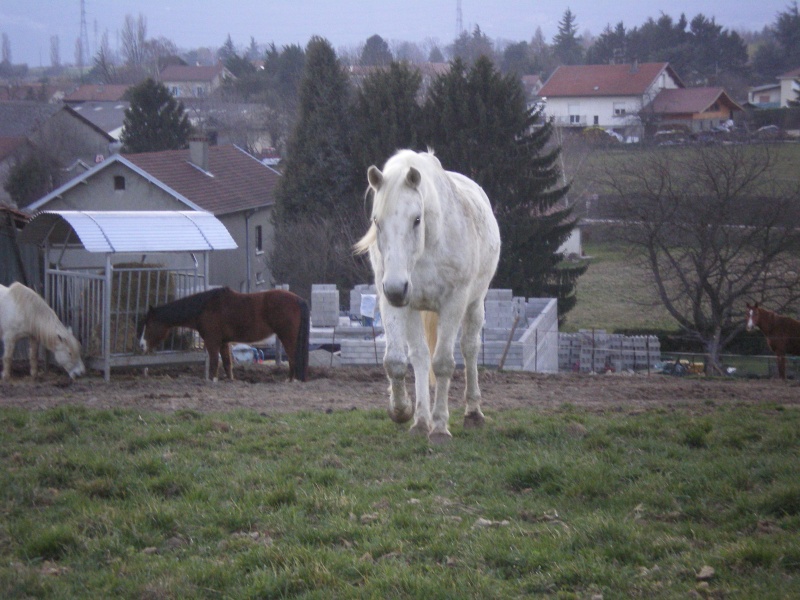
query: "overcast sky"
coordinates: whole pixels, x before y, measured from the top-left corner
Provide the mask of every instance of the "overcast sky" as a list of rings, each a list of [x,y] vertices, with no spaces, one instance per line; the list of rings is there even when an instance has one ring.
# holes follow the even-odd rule
[[[457,31],[457,0],[229,0],[225,1],[193,0],[85,0],[88,41],[93,55],[104,31],[108,31],[111,48],[116,50],[126,14],[146,16],[148,38],[167,37],[183,50],[201,47],[217,47],[223,44],[229,34],[239,50],[248,46],[252,37],[261,45],[274,42],[279,48],[289,43],[305,46],[311,36],[319,35],[328,39],[336,49],[357,47],[375,33],[388,41],[424,42],[432,39],[444,47],[453,41]],[[778,13],[787,10],[791,0],[676,0],[649,2],[638,0],[617,0],[611,3],[595,0],[460,0],[462,28],[470,31],[477,25],[492,40],[529,41],[540,26],[547,42],[551,42],[566,8],[575,15],[579,35],[587,31],[598,36],[608,23],[613,26],[622,21],[627,29],[641,25],[650,17],[657,19],[662,12],[677,20],[682,12],[690,20],[700,12],[730,30],[758,31],[775,22]],[[61,63],[75,63],[75,43],[81,31],[81,0],[0,0],[0,33],[7,34],[10,42],[12,61],[34,67],[50,65],[50,38],[55,35],[59,36]]]

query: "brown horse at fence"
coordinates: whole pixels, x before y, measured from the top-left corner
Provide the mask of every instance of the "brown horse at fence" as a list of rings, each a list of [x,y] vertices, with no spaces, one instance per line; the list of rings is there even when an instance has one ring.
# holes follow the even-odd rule
[[[800,321],[794,319],[760,307],[756,303],[752,305],[747,303],[747,321],[746,330],[750,331],[757,327],[764,333],[770,348],[776,355],[778,373],[781,379],[786,379],[786,355],[800,355]]]
[[[285,348],[289,363],[289,379],[306,380],[309,352],[309,311],[307,302],[292,292],[280,290],[252,293],[238,293],[225,286],[194,294],[157,307],[150,307],[141,326],[140,347],[145,353],[159,345],[172,327],[186,327],[199,331],[209,357],[209,377],[217,382],[220,354],[222,359],[223,368],[229,379],[233,379],[232,361],[230,342],[250,343],[264,340],[274,333]]]

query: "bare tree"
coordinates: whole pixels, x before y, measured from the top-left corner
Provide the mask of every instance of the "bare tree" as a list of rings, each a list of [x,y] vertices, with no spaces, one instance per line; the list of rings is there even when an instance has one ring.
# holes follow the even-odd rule
[[[0,62],[5,63],[10,65],[12,62],[12,56],[10,40],[8,34],[4,32],[2,35],[2,48],[0,56]]]
[[[146,66],[147,56],[146,42],[147,26],[146,18],[141,14],[136,20],[131,14],[125,15],[125,20],[121,36],[123,58],[126,66],[136,71],[143,72]]]
[[[781,176],[791,171],[778,153],[766,146],[740,145],[652,149],[607,166],[601,181],[614,192],[618,236],[632,245],[648,268],[660,300],[679,326],[689,337],[702,343],[707,352],[707,372],[720,372],[720,353],[744,327],[743,315],[746,301],[758,300],[779,311],[797,307],[800,291],[800,185]]]
[[[53,35],[50,39],[50,57],[51,67],[57,70],[61,68],[60,49],[59,35]]]

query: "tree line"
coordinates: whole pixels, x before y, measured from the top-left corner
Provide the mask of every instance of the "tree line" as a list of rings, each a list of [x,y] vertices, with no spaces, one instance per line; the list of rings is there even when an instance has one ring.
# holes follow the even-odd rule
[[[500,226],[504,246],[494,285],[527,297],[557,297],[562,317],[574,306],[576,280],[585,270],[584,265],[564,264],[558,250],[576,223],[564,201],[569,186],[561,184],[558,163],[559,149],[549,144],[553,126],[532,127],[538,115],[527,107],[524,91],[517,77],[502,74],[488,58],[481,57],[471,66],[456,58],[448,72],[435,78],[423,101],[419,101],[422,81],[418,70],[398,61],[371,72],[356,88],[328,40],[313,38],[306,48],[305,67],[299,89],[297,121],[287,145],[284,174],[276,192],[274,251],[271,258],[273,278],[304,295],[313,282],[335,283],[345,289],[370,280],[369,266],[364,259],[353,255],[352,246],[368,228],[369,198],[365,197],[367,168],[373,164],[380,167],[398,148],[432,149],[447,169],[469,175],[483,187],[491,201]]]

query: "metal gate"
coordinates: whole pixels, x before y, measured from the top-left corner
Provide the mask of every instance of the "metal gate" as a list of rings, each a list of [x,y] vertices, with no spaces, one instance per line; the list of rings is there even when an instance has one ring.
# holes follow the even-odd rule
[[[115,265],[105,270],[91,269],[45,269],[45,298],[64,324],[71,327],[82,346],[87,367],[103,371],[106,380],[110,380],[110,368],[124,366],[142,366],[173,363],[201,362],[206,360],[201,340],[195,331],[181,328],[174,328],[157,354],[143,355],[138,352],[138,328],[150,306],[163,304],[205,289],[205,275],[198,267],[185,269],[168,268],[158,265]]]

